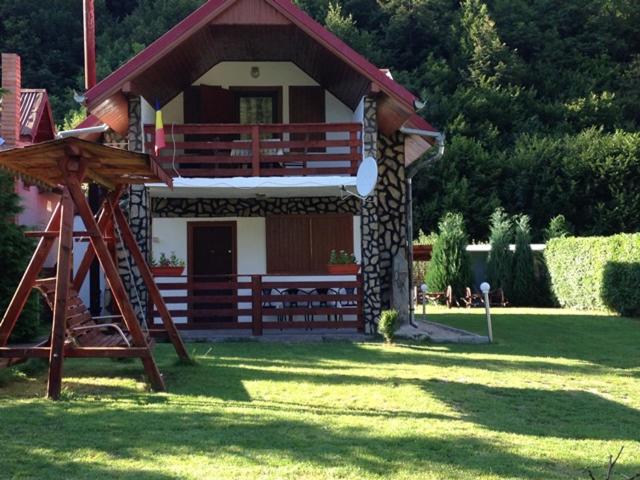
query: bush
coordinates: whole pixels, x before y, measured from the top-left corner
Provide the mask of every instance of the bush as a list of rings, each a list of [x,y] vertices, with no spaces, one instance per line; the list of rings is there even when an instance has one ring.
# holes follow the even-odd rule
[[[509,250],[509,246],[513,235],[512,221],[502,208],[497,208],[490,217],[490,235],[489,240],[491,247],[487,261],[487,276],[492,289],[502,288],[506,295],[510,295],[510,281],[512,277],[512,254]]]
[[[471,275],[470,260],[466,249],[468,238],[464,225],[462,215],[457,213],[447,213],[439,223],[439,232],[435,242],[429,268],[427,272],[426,282],[430,292],[442,292],[451,284],[455,296],[463,296],[464,289],[471,284]]]
[[[515,252],[512,258],[512,263],[513,273],[509,299],[512,304],[519,306],[533,306],[536,302],[537,293],[536,282],[534,272],[534,262],[533,253],[531,249],[531,237],[530,220],[527,215],[521,215],[515,218]]]
[[[566,237],[571,235],[572,229],[571,225],[566,219],[564,215],[561,214],[556,216],[551,219],[548,226],[544,232],[545,240],[549,240],[553,238],[559,238]]]
[[[33,252],[34,245],[32,241],[24,237],[23,229],[15,224],[13,219],[20,211],[19,198],[14,192],[14,181],[12,177],[0,171],[0,309],[0,316],[3,315],[12,297]],[[37,336],[41,327],[39,301],[38,295],[34,293],[30,297],[16,326],[11,337],[11,341],[21,341],[30,340]]]
[[[387,343],[391,343],[393,340],[396,331],[398,327],[397,323],[399,315],[397,310],[386,310],[381,313],[380,319],[378,325],[378,333],[382,335]]]
[[[608,309],[627,315],[640,315],[640,291],[637,287],[640,282],[640,234],[619,234],[608,237],[572,237],[551,239],[548,243],[545,252],[545,258],[550,275],[552,290],[560,306],[582,309]]]

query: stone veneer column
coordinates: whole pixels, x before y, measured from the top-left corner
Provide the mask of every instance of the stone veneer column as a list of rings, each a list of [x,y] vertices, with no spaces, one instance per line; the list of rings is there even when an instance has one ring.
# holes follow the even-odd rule
[[[148,189],[143,185],[131,185],[120,203],[141,251],[144,257],[149,261],[151,249],[151,218],[150,201]],[[116,250],[119,264],[119,271],[136,312],[142,321],[146,318],[148,299],[148,293],[140,272],[128,251],[119,242]],[[143,132],[141,120],[141,102],[140,97],[129,97],[129,114],[128,147],[129,151],[143,152]]]
[[[364,314],[367,332],[374,333],[381,310],[380,285],[380,252],[378,242],[379,238],[378,195],[371,195],[368,199],[362,202],[361,217],[361,241],[362,269],[364,280]],[[377,106],[375,98],[365,97],[364,102],[364,128],[363,133],[364,153],[365,157],[371,156],[378,160],[378,146]]]
[[[383,309],[398,308],[392,296],[393,270],[394,257],[399,254],[407,259],[407,247],[406,174],[404,162],[404,135],[399,132],[390,137],[379,135],[378,140],[378,150],[379,182],[376,190],[378,201],[379,239],[380,258],[379,265],[379,271],[381,283],[381,304]]]

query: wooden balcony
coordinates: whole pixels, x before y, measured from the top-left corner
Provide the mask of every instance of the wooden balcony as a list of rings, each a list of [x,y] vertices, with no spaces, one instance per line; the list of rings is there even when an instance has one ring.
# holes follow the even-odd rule
[[[362,159],[362,125],[358,123],[317,123],[313,124],[269,124],[251,125],[229,124],[203,124],[165,125],[166,147],[159,152],[158,160],[163,167],[174,176],[193,177],[225,177],[347,175],[354,176]],[[153,153],[155,140],[155,126],[144,125],[146,150]]]
[[[249,330],[254,335],[261,335],[264,329],[281,330],[348,329],[364,332],[363,299],[363,280],[361,275],[305,277],[287,275],[236,275],[217,278],[196,278],[192,276],[166,277],[156,277],[156,281],[178,328],[194,330]],[[158,332],[162,325],[157,311],[152,311],[149,320],[152,330]]]

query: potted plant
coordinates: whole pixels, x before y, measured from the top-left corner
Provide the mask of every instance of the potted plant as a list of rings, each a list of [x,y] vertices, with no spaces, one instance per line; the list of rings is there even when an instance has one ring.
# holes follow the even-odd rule
[[[159,260],[152,259],[151,264],[151,271],[156,276],[179,276],[183,273],[185,266],[185,262],[176,256],[173,251],[168,258],[163,251],[160,255]]]
[[[334,274],[352,275],[357,274],[359,270],[359,266],[356,262],[356,259],[353,253],[348,253],[343,250],[338,251],[332,250],[330,254],[328,269],[329,273]]]

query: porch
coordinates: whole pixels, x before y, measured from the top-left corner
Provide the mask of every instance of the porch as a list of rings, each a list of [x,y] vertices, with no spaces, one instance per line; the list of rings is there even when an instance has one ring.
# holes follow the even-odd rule
[[[243,331],[245,335],[262,336],[265,331],[293,332],[298,331],[341,331],[364,332],[363,298],[363,275],[333,275],[313,276],[263,274],[218,276],[206,275],[156,276],[156,282],[178,328],[184,330],[212,330]],[[159,313],[155,310],[149,313],[148,322],[153,333],[161,336],[163,332]]]
[[[160,152],[158,159],[163,168],[176,176],[193,177],[255,177],[278,176],[343,175],[355,176],[362,157],[362,125],[357,123],[302,123],[298,124],[181,124],[164,126],[166,145]],[[154,151],[155,126],[144,125],[146,151]]]

